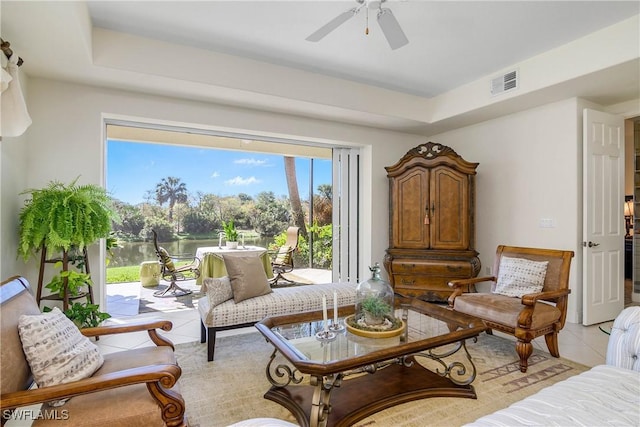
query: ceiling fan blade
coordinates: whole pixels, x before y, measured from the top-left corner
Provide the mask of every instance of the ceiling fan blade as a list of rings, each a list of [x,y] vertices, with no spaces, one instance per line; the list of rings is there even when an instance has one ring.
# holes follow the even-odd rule
[[[392,50],[397,49],[409,43],[409,41],[403,31],[395,17],[390,9],[379,9],[377,17],[380,26]]]
[[[348,20],[357,14],[360,8],[358,7],[342,13],[333,19],[316,31],[306,38],[307,41],[317,42]]]

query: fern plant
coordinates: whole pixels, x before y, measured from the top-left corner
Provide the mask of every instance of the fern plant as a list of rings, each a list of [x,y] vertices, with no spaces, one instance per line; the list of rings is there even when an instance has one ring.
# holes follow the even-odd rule
[[[18,252],[26,261],[44,245],[50,253],[63,250],[68,251],[72,246],[80,250],[102,238],[107,238],[112,228],[112,221],[118,220],[118,216],[112,204],[112,200],[104,189],[95,185],[76,185],[77,179],[67,185],[57,181],[52,181],[44,188],[27,190],[20,194],[31,194],[31,199],[26,202],[20,213],[19,222],[20,243]]]

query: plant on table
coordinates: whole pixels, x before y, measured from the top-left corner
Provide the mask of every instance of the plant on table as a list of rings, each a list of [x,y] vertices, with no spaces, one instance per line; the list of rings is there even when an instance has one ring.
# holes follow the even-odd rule
[[[233,220],[232,219],[230,220],[222,223],[224,232],[227,240],[229,242],[237,242],[238,240],[238,233]]]

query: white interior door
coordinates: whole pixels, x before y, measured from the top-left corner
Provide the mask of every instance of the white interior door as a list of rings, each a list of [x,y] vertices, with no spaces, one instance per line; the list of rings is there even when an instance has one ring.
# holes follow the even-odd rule
[[[623,212],[624,200],[624,122],[621,117],[585,108],[583,115],[583,260],[583,324],[588,325],[613,319],[624,307],[624,237],[625,233]]]

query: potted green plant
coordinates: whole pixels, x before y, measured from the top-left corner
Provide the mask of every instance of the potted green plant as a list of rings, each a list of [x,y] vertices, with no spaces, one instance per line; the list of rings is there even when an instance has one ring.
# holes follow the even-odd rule
[[[73,246],[79,250],[103,238],[107,238],[112,228],[112,223],[118,216],[112,204],[112,200],[104,189],[95,185],[76,185],[77,179],[68,185],[55,181],[50,182],[48,186],[41,189],[29,189],[20,194],[31,194],[31,199],[26,201],[20,213],[19,222],[20,243],[18,252],[26,261],[44,246],[50,252],[69,251]]]
[[[383,323],[385,319],[391,312],[391,307],[381,298],[370,296],[360,302],[360,307],[364,315],[364,320],[367,325],[378,325]]]
[[[223,228],[226,238],[226,246],[231,249],[236,249],[238,245],[238,233],[233,220],[231,220],[222,223]]]
[[[20,212],[19,217],[19,231],[20,241],[18,253],[25,261],[42,249],[47,256],[62,254],[62,260],[55,265],[63,270],[45,286],[53,293],[64,297],[64,310],[68,309],[66,298],[78,296],[82,287],[90,287],[92,283],[85,264],[86,256],[85,248],[103,238],[108,238],[114,220],[118,221],[118,216],[112,204],[112,200],[104,189],[95,185],[77,185],[77,179],[67,185],[54,180],[42,189],[29,189],[20,194],[32,195]],[[70,270],[69,266],[74,266],[76,270]],[[93,310],[98,313],[96,305]]]

